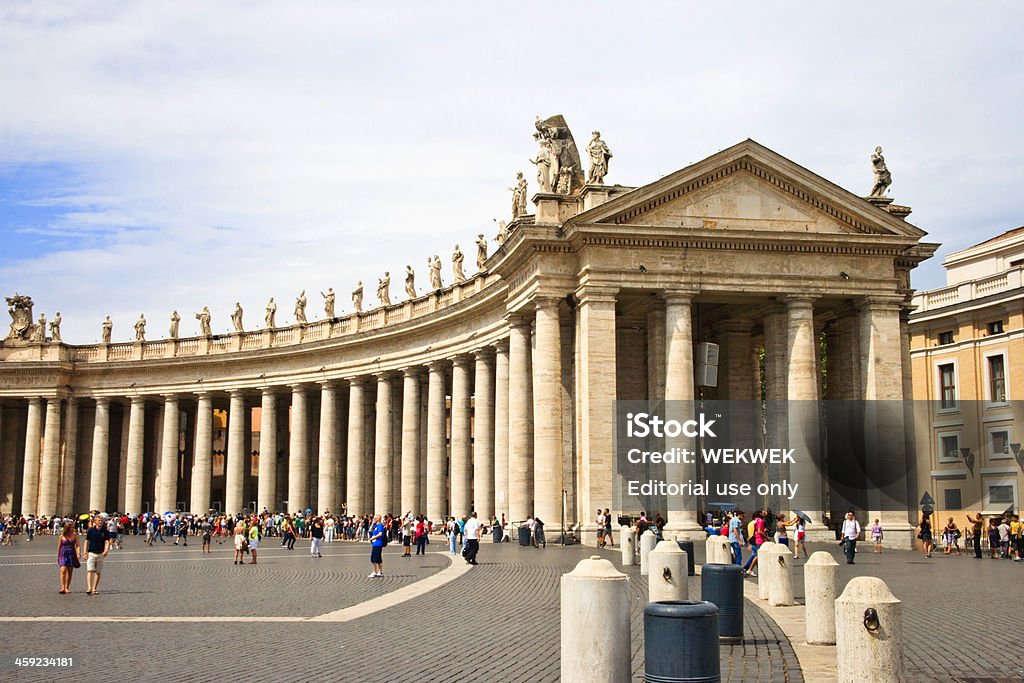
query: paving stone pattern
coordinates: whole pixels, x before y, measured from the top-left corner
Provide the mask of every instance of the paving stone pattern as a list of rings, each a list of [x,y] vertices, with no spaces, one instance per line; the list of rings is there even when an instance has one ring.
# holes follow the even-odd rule
[[[2,623],[4,651],[10,655],[75,655],[80,665],[59,675],[60,680],[134,680],[171,678],[175,681],[245,680],[250,681],[557,681],[559,676],[559,578],[595,550],[581,547],[534,549],[484,543],[477,568],[428,594],[347,623],[117,623]],[[157,547],[147,554],[129,554],[146,548],[132,538],[123,554],[107,561],[102,588],[110,592],[93,597],[83,595],[84,577],[76,572],[73,595],[58,596],[56,569],[45,557],[30,557],[53,539],[0,550],[0,615],[183,615],[315,615],[344,607],[436,572],[448,563],[442,556],[402,559],[398,547],[386,549],[384,571],[394,576],[386,581],[368,579],[367,545],[343,543],[327,546],[322,561],[308,558],[308,543],[299,542],[292,554],[269,547],[257,566],[235,567],[225,546],[215,546],[213,559],[198,558],[198,548]],[[773,622],[748,602],[746,606],[747,642],[722,649],[723,681],[802,681],[791,646]],[[623,568],[631,576],[634,679],[643,679],[642,608],[646,600],[646,580],[634,566]],[[54,680],[54,671],[0,670],[0,680]],[[618,564],[618,549],[604,555]]]

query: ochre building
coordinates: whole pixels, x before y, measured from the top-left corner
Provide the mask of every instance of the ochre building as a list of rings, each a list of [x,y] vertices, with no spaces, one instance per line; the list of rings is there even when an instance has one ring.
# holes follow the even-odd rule
[[[705,396],[720,399],[901,399],[910,393],[908,326],[910,270],[936,250],[890,199],[862,199],[749,139],[645,186],[585,185],[569,194],[536,194],[533,213],[509,222],[506,239],[467,280],[394,305],[301,325],[206,337],[78,346],[46,340],[9,339],[0,350],[0,510],[39,514],[100,510],[302,510],[422,512],[434,519],[471,510],[521,521],[534,512],[554,531],[563,517],[588,543],[595,539],[595,510],[613,506],[613,399],[694,399],[696,343],[715,342],[720,350],[717,384]],[[669,535],[703,537],[697,521],[702,501],[691,497],[668,501]],[[835,503],[818,471],[806,467],[793,474],[813,499],[807,511],[817,524]],[[225,452],[214,469],[215,412],[226,411]],[[813,436],[806,444],[824,461],[824,441]],[[907,509],[889,526],[909,530]]]

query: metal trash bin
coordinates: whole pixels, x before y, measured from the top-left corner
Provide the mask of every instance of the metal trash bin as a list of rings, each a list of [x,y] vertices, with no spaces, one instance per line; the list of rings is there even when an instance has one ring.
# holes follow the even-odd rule
[[[645,681],[652,683],[691,681],[717,683],[721,681],[720,666],[719,612],[717,605],[704,601],[662,601],[648,604],[644,610]]]
[[[733,564],[706,564],[702,566],[701,585],[701,598],[716,605],[719,610],[720,641],[732,644],[743,642],[743,571],[740,566]]]
[[[676,540],[677,544],[680,549],[687,553],[688,572],[688,576],[695,576],[694,542],[689,540]]]
[[[531,536],[530,529],[525,525],[523,525],[518,528],[518,537],[519,545],[522,546],[529,547],[531,544]]]
[[[492,530],[492,543],[501,543],[503,536],[503,530],[500,523],[494,523]]]

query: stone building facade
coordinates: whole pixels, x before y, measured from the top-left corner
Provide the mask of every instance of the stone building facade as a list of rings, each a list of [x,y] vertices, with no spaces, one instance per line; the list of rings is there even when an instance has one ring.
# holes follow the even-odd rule
[[[249,507],[292,510],[421,511],[433,518],[470,510],[520,521],[535,512],[553,529],[564,515],[587,542],[594,539],[594,510],[613,506],[613,399],[693,399],[695,392],[694,344],[708,340],[721,345],[720,374],[713,398],[741,400],[818,399],[901,399],[910,392],[908,332],[909,272],[937,247],[920,241],[925,233],[904,220],[910,209],[852,194],[749,139],[645,186],[585,185],[570,194],[536,194],[534,213],[513,219],[502,244],[468,280],[395,305],[303,325],[208,337],[79,346],[43,341],[6,342],[0,352],[0,509],[39,514],[90,509],[207,511],[215,501],[230,512]],[[697,512],[702,500],[670,500],[667,515],[671,535],[700,535]],[[211,470],[214,409],[227,411],[225,475],[214,482]],[[815,494],[811,517],[829,513],[829,492],[814,469],[798,474]],[[258,476],[251,475],[253,431],[260,434]],[[822,349],[827,348],[829,382],[823,397]],[[828,458],[814,442],[815,457]]]
[[[933,497],[937,525],[943,526],[950,515],[962,529],[966,512],[999,515],[1009,508],[1018,512],[1024,483],[1019,446],[1024,434],[1024,341],[1024,228],[1017,228],[947,256],[943,264],[947,272],[947,286],[915,294],[910,326],[914,395],[920,414],[916,451],[919,488]]]

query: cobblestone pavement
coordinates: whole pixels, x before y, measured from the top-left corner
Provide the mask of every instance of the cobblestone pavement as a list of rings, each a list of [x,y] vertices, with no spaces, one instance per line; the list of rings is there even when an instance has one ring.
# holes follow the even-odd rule
[[[861,543],[855,565],[847,565],[838,544],[810,546],[809,551],[828,550],[840,564],[840,588],[854,576],[877,576],[885,581],[894,595],[903,602],[904,648],[906,672],[910,681],[968,681],[972,683],[995,683],[1024,682],[1024,643],[1019,636],[1024,630],[1024,564],[1007,560],[974,559],[973,555],[947,556],[937,553],[927,560],[920,552],[886,551],[879,555],[873,554],[871,545]],[[803,597],[803,559],[795,565],[794,588],[799,602]]]
[[[135,680],[173,677],[176,682],[232,679],[278,681],[557,681],[559,676],[559,576],[596,551],[581,547],[533,549],[483,543],[479,566],[428,594],[346,623],[236,621],[224,623],[122,622],[7,622],[0,625],[4,646],[0,680],[54,680],[55,671],[13,669],[9,659],[16,655],[76,656],[77,668],[59,673],[61,680],[88,680],[102,674],[106,680]],[[58,596],[53,538],[45,538],[0,550],[0,615],[255,615],[315,615],[344,607],[440,571],[449,562],[439,554],[405,560],[395,546],[385,551],[385,572],[394,575],[383,582],[364,577],[369,569],[366,544],[339,543],[327,547],[322,561],[308,558],[308,543],[300,542],[291,554],[265,543],[259,566],[233,566],[226,546],[216,546],[212,558],[198,558],[198,548],[145,547],[133,539],[107,562],[99,597],[83,594],[84,576],[76,572],[73,595]],[[776,625],[748,601],[746,605],[746,643],[722,649],[723,680],[735,682],[802,681],[791,646]],[[623,568],[631,577],[634,678],[643,678],[642,608],[646,600],[646,583],[635,566]],[[618,564],[618,550],[603,555]]]

